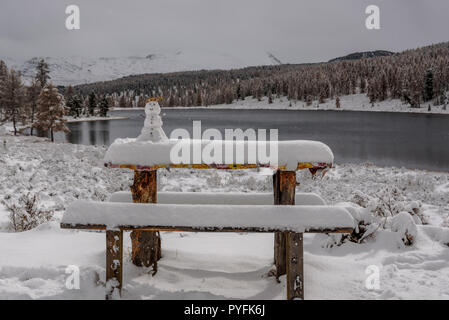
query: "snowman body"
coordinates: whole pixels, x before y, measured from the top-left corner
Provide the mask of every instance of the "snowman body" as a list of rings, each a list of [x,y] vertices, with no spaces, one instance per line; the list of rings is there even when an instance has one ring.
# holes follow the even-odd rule
[[[141,133],[137,139],[137,141],[165,142],[169,140],[168,139],[165,133],[162,128],[163,123],[160,114],[161,109],[157,101],[150,101],[145,105],[145,110],[146,118]]]

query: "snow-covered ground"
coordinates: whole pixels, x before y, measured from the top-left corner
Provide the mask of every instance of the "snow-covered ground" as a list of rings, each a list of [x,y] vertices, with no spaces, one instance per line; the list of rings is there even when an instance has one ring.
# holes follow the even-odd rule
[[[239,100],[235,101],[231,104],[225,104],[197,107],[187,107],[196,109],[199,108],[231,109],[251,109],[296,110],[323,110],[346,111],[362,111],[385,112],[427,113],[444,114],[449,114],[449,105],[445,111],[442,105],[436,106],[431,105],[431,111],[428,111],[429,103],[422,104],[420,108],[412,108],[408,105],[397,99],[383,101],[374,103],[373,107],[368,98],[365,94],[354,94],[340,97],[340,108],[337,108],[335,99],[328,99],[323,103],[319,104],[317,100],[313,101],[308,107],[304,101],[289,101],[286,97],[273,99],[273,103],[268,104],[268,98],[264,97],[259,101],[253,98],[247,98],[244,100]],[[185,107],[173,107],[176,108],[187,108]]]
[[[417,223],[414,243],[407,247],[401,239],[402,233],[393,225],[372,231],[372,235],[360,243],[345,241],[341,244],[337,236],[307,234],[305,238],[305,294],[307,299],[449,299],[449,173],[395,168],[382,168],[369,164],[338,164],[323,179],[314,179],[305,171],[298,175],[298,192],[317,192],[331,204],[351,201],[367,207],[366,214],[392,207],[416,213],[413,217],[416,221],[423,220],[428,224]],[[54,211],[53,220],[30,231],[15,233],[9,230],[9,213],[5,205],[0,205],[0,299],[28,298],[65,299],[104,299],[105,238],[103,233],[67,230],[60,229],[58,224],[66,207],[77,199],[106,200],[112,192],[128,189],[132,181],[132,172],[120,169],[108,169],[103,166],[104,147],[49,143],[45,138],[0,136],[0,200],[11,206],[19,197],[30,192],[39,196],[40,207]],[[285,279],[281,276],[281,283],[266,275],[272,265],[273,239],[272,234],[173,233],[163,232],[162,237],[163,256],[156,276],[152,277],[149,270],[134,267],[130,261],[130,237],[126,237],[123,299],[213,299],[234,298],[283,299],[285,294]],[[159,170],[159,189],[167,191],[204,191],[271,192],[272,184],[270,171],[233,171]],[[80,267],[81,282],[79,290],[68,290],[65,285],[68,275],[64,272],[69,264]],[[380,289],[369,290],[365,287],[366,271],[371,264],[380,268]]]

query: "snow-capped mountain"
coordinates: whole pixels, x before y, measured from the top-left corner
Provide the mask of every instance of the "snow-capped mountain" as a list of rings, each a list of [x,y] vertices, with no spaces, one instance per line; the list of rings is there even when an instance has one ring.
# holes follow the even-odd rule
[[[37,57],[27,60],[21,60],[7,57],[3,58],[7,65],[21,72],[25,82],[28,82],[35,74],[35,67],[38,61],[42,58],[46,60],[50,67],[50,73],[53,83],[57,85],[74,85],[94,82],[111,80],[126,76],[135,74],[156,73],[161,73],[207,69],[225,69],[240,68],[249,66],[278,64],[281,62],[271,53],[262,53],[259,55],[253,55],[249,58],[244,58],[222,53],[211,53],[187,51],[182,50],[172,53],[159,54],[157,53],[144,56],[118,57],[105,57],[97,58],[75,57],[64,58],[48,57]]]

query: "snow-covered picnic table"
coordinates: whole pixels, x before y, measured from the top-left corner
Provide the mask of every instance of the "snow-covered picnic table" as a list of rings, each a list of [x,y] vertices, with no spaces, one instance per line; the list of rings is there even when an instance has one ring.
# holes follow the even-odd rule
[[[263,159],[257,156],[262,145],[261,141],[241,141],[235,140],[231,141],[189,140],[165,140],[160,142],[144,141],[129,139],[118,139],[108,148],[105,158],[106,165],[113,168],[125,168],[142,171],[149,171],[164,168],[224,169],[252,169],[262,167],[269,167],[275,169],[290,171],[305,169],[326,169],[332,167],[334,157],[330,148],[322,142],[302,140],[292,141],[271,141],[263,142],[263,147],[270,149],[272,144],[276,144],[277,150],[277,164],[270,163],[269,158]],[[195,150],[203,154],[206,148],[214,150],[221,150],[220,161],[211,162],[195,161],[194,154]],[[189,156],[184,163],[173,163],[171,153],[175,147],[181,150],[189,150]],[[234,150],[238,151],[243,157],[238,160],[238,154]],[[226,154],[231,150],[231,156]]]
[[[324,173],[332,166],[334,157],[330,148],[322,142],[301,140],[297,141],[199,140],[169,140],[162,129],[162,121],[159,115],[160,108],[156,101],[148,101],[145,111],[147,116],[140,136],[133,139],[117,139],[108,149],[104,159],[105,165],[111,168],[125,168],[134,170],[134,180],[130,195],[115,196],[126,201],[111,203],[77,202],[68,209],[60,227],[80,229],[107,229],[107,278],[118,280],[112,289],[121,289],[122,279],[122,230],[131,230],[133,265],[152,267],[157,272],[157,262],[161,257],[161,242],[159,231],[164,230],[172,231],[255,232],[275,232],[274,257],[277,278],[287,273],[287,299],[304,298],[303,279],[303,232],[350,232],[353,228],[351,215],[342,207],[323,206],[318,196],[306,196],[296,197],[296,170],[309,169],[314,175],[319,171]],[[253,169],[266,167],[273,169],[273,205],[286,205],[281,208],[266,204],[266,194],[248,198],[238,195],[223,197],[226,201],[213,202],[216,197],[206,195],[199,201],[199,197],[188,195],[181,196],[167,195],[167,199],[174,199],[172,203],[157,204],[157,170],[163,168],[222,169]],[[256,198],[261,200],[261,205],[253,205]],[[186,153],[179,159],[179,151]],[[134,203],[125,203],[131,198]],[[297,197],[300,203],[295,204]]]

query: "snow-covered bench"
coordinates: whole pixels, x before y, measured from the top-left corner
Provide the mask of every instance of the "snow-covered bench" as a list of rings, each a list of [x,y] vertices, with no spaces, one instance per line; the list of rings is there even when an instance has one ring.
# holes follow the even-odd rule
[[[277,278],[288,273],[287,298],[303,298],[302,279],[302,232],[343,232],[350,231],[347,212],[340,208],[324,207],[324,201],[317,196],[300,194],[296,195],[297,178],[296,171],[308,169],[313,174],[324,173],[333,166],[334,156],[331,149],[322,142],[301,140],[287,141],[277,141],[276,135],[270,135],[270,141],[264,141],[267,135],[260,135],[254,140],[250,131],[235,130],[223,140],[218,136],[208,138],[194,130],[193,140],[187,131],[173,135],[173,139],[168,139],[162,128],[161,110],[156,100],[149,99],[145,107],[146,118],[140,135],[136,138],[116,139],[106,152],[104,159],[105,166],[111,168],[124,168],[134,170],[134,181],[130,189],[131,193],[113,195],[109,204],[82,204],[86,212],[95,211],[100,213],[98,222],[83,220],[88,213],[82,213],[73,222],[63,221],[63,227],[108,229],[111,216],[108,212],[121,211],[113,209],[119,207],[125,210],[116,217],[124,220],[107,233],[108,253],[107,278],[121,279],[121,253],[112,249],[121,248],[122,230],[131,230],[132,247],[131,258],[133,265],[151,267],[157,272],[157,262],[161,256],[161,238],[158,230],[184,230],[186,226],[189,231],[239,231],[274,232],[274,261]],[[180,193],[157,193],[157,170],[164,169],[215,169],[224,170],[269,168],[273,170],[273,193],[271,197],[265,194],[251,195],[235,194],[223,195]],[[186,217],[185,210],[196,212],[212,210],[214,214],[201,216],[208,225],[196,224],[183,226]],[[145,219],[151,216],[153,220],[144,222],[144,226],[131,219],[135,216],[134,207],[147,212]],[[289,212],[298,220],[292,223],[284,213],[284,209],[274,206],[290,206]],[[230,222],[224,227],[212,219],[216,210],[223,222]],[[76,216],[77,209],[69,209],[66,219]],[[262,210],[271,214],[260,220],[263,215],[254,214]],[[249,217],[256,220],[246,220],[247,225],[241,226],[242,219]],[[152,203],[152,206],[140,207],[136,203]],[[190,221],[201,221],[192,213]],[[113,269],[115,262],[120,262],[120,268]],[[315,212],[312,220],[303,220],[303,216],[312,219],[311,212]],[[233,212],[231,220],[224,216]],[[303,208],[304,204],[317,206]],[[296,223],[298,228],[288,229]],[[289,254],[293,259],[285,261]],[[236,209],[235,204],[243,205]]]
[[[346,209],[339,207],[326,206],[320,205],[306,206],[242,205],[174,204],[154,204],[111,202],[95,202],[79,200],[72,204],[65,213],[61,222],[61,228],[74,229],[91,229],[106,230],[106,298],[108,299],[121,292],[123,267],[123,231],[135,230],[158,231],[213,232],[281,232],[286,234],[287,240],[286,258],[287,264],[287,300],[296,297],[304,298],[303,269],[303,233],[347,233],[353,231],[353,219]]]

